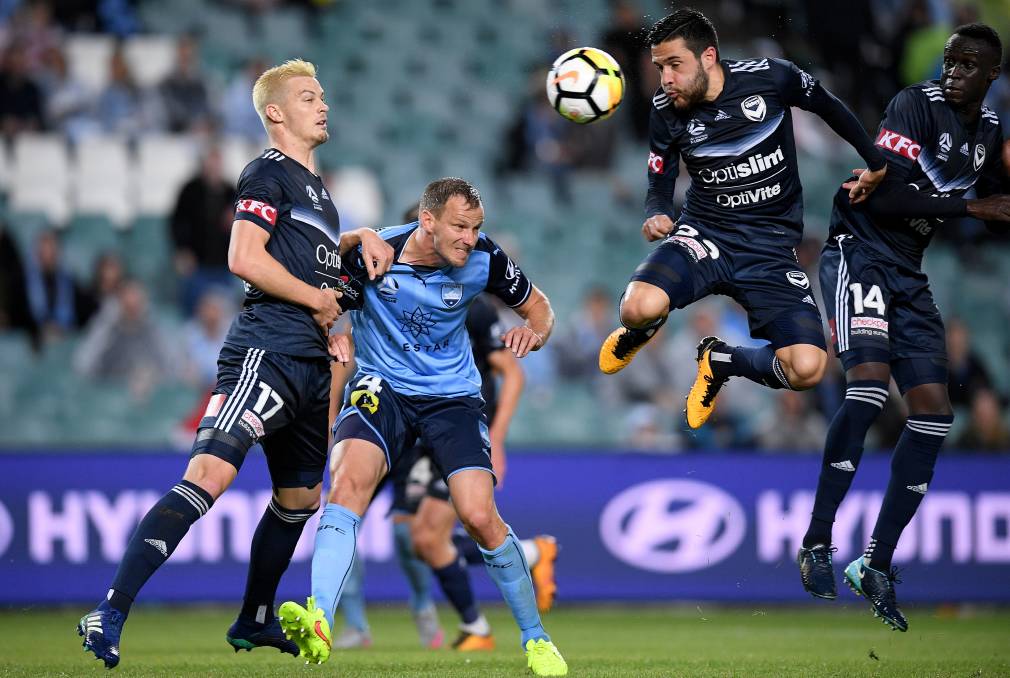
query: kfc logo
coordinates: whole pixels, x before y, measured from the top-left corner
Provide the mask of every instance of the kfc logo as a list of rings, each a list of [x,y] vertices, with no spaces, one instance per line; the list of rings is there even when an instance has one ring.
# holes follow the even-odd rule
[[[237,202],[236,209],[237,216],[243,213],[253,214],[261,218],[272,226],[275,225],[277,217],[277,209],[263,202],[250,199],[242,199]]]
[[[662,174],[664,167],[664,161],[661,155],[650,152],[648,162],[649,171],[656,174]]]
[[[881,147],[903,156],[913,161],[917,159],[921,150],[921,145],[906,137],[898,133],[882,128],[875,144]]]

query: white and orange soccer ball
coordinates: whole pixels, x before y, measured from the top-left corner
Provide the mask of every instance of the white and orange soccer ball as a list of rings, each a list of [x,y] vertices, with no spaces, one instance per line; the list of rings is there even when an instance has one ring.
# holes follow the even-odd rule
[[[580,47],[566,52],[556,59],[549,72],[546,83],[547,96],[553,108],[565,118],[577,123],[586,124],[605,119],[617,109],[625,94],[625,81],[618,62],[605,51],[591,47]]]

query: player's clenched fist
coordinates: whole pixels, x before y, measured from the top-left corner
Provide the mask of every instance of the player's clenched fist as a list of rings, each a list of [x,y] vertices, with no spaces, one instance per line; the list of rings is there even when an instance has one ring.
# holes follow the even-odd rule
[[[521,358],[527,355],[531,351],[539,349],[543,343],[542,337],[530,327],[525,325],[520,325],[511,329],[503,335],[502,339],[505,346],[510,349],[517,358]]]
[[[312,308],[312,315],[315,322],[324,330],[328,332],[330,328],[343,311],[336,300],[342,296],[340,292],[331,288],[327,288],[318,290],[316,301]]]
[[[650,217],[643,223],[642,230],[644,237],[651,242],[664,238],[674,231],[675,224],[667,215],[655,215]]]

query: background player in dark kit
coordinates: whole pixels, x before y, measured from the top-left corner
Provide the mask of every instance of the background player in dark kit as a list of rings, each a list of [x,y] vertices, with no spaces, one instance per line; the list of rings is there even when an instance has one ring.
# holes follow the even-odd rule
[[[843,188],[835,197],[829,238],[822,254],[820,276],[835,349],[846,371],[847,394],[829,429],[811,522],[798,555],[803,586],[816,597],[837,597],[832,562],[831,533],[836,511],[848,491],[861,457],[866,433],[885,403],[892,375],[907,404],[909,417],[891,459],[891,478],[866,552],[847,567],[844,575],[854,591],[869,598],[875,613],[895,629],[907,631],[907,620],[897,607],[891,559],[898,540],[926,494],[940,447],[954,420],[947,390],[948,374],[944,327],[921,266],[924,251],[945,219],[969,216],[984,220],[991,229],[1006,229],[1010,213],[1006,169],[1003,165],[1003,131],[995,113],[981,104],[991,84],[999,76],[1002,50],[998,34],[986,25],[972,24],[959,27],[946,43],[941,77],[902,89],[889,104],[878,131],[876,145],[884,150],[889,167],[885,182],[863,206],[851,206]],[[972,188],[980,199],[964,198]]]

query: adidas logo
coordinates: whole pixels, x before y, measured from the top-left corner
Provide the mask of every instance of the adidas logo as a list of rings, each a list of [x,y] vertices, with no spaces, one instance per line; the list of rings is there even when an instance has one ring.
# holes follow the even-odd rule
[[[855,472],[856,469],[850,460],[845,460],[841,462],[831,463],[830,466],[837,469],[848,472]]]
[[[966,156],[970,155],[969,154],[969,150],[967,142],[965,142],[959,149],[962,154]]]
[[[907,486],[907,489],[920,494],[925,495],[927,491],[928,487],[927,483],[923,483],[919,485],[913,485]]]
[[[726,120],[731,118],[731,116],[727,114],[722,110],[720,108],[714,118],[714,121]]]
[[[167,548],[166,542],[162,540],[150,539],[145,539],[144,541],[152,546],[161,553],[162,556],[166,558],[168,557]]]

